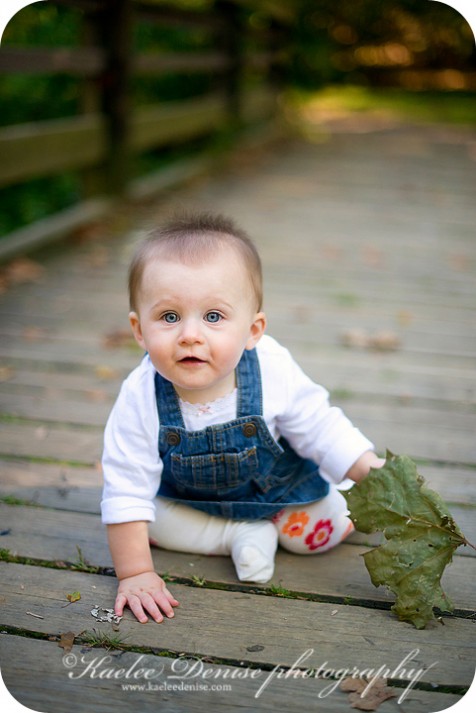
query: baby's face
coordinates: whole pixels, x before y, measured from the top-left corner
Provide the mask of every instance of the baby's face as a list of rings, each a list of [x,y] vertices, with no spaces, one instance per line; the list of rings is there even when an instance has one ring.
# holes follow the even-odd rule
[[[205,403],[230,393],[235,385],[234,372],[244,350],[253,348],[263,333],[265,326],[265,314],[257,311],[251,282],[242,258],[231,248],[226,247],[219,250],[215,256],[198,265],[188,265],[172,260],[157,259],[146,265],[139,296],[138,313],[130,313],[130,322],[137,342],[147,351],[157,371],[172,383],[181,398],[192,403]]]

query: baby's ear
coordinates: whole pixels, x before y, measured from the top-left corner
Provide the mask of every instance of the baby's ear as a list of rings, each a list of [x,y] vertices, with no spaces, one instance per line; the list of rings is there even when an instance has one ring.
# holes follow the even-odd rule
[[[129,320],[132,330],[134,337],[141,348],[146,349],[143,337],[141,328],[139,315],[135,312],[129,312]]]
[[[252,324],[250,330],[250,334],[245,347],[248,351],[254,348],[263,334],[266,328],[266,316],[264,312],[258,312],[255,316]]]

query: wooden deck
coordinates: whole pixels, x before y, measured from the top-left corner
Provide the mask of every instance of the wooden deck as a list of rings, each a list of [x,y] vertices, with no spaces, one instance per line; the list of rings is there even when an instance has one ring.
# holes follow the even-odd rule
[[[112,608],[117,584],[99,515],[101,432],[121,381],[141,356],[127,337],[125,275],[132,244],[144,231],[176,205],[218,210],[235,216],[255,237],[264,261],[269,332],[289,347],[308,373],[331,390],[333,397],[383,452],[406,453],[418,460],[421,472],[446,500],[467,538],[476,543],[476,255],[475,238],[476,132],[461,128],[396,125],[374,129],[364,123],[336,125],[314,143],[286,142],[267,153],[247,153],[235,158],[223,171],[137,209],[125,207],[113,219],[82,234],[71,249],[45,253],[5,271],[1,313],[0,367],[2,410],[0,453],[2,468],[0,613],[2,628],[0,656],[2,676],[9,690],[23,705],[49,713],[147,711],[351,711],[348,694],[338,689],[339,678],[369,669],[384,671],[397,697],[380,704],[380,712],[430,713],[446,709],[460,699],[472,682],[475,669],[476,559],[468,548],[459,550],[444,577],[444,586],[456,606],[455,612],[419,632],[390,613],[391,595],[372,586],[360,554],[378,540],[357,533],[330,554],[303,558],[279,551],[273,587],[239,584],[230,560],[153,550],[157,571],[170,577],[170,587],[181,603],[174,620],[140,625],[128,612],[116,631],[110,623],[97,623],[90,612],[95,605]],[[66,659],[58,642],[65,631],[78,637]],[[92,632],[102,646],[90,649],[85,642]],[[82,599],[69,605],[66,595],[78,591]],[[321,677],[296,673],[321,668]],[[413,688],[408,683],[420,671]]]

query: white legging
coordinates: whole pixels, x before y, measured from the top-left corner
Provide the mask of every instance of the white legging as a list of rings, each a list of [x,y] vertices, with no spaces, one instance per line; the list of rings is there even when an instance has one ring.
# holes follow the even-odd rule
[[[272,520],[237,521],[211,515],[178,502],[157,497],[155,501],[156,507],[156,522],[148,524],[151,543],[165,549],[207,555],[231,555],[240,581],[268,582],[274,572],[274,557],[278,543],[285,549],[298,554],[318,554],[331,549],[351,533],[354,528],[348,516],[347,504],[344,497],[335,486],[331,485],[329,494],[321,500],[299,505],[288,506],[276,514]]]

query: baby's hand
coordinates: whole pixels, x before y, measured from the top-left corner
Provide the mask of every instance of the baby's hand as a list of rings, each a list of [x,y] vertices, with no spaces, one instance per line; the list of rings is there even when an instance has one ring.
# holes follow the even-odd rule
[[[119,584],[114,611],[120,617],[123,613],[126,603],[140,623],[148,623],[146,612],[158,623],[163,621],[162,611],[169,619],[174,616],[173,606],[178,606],[179,603],[168,590],[163,579],[153,571],[149,571],[122,579]]]
[[[346,477],[351,479],[358,483],[359,482],[368,475],[371,468],[378,469],[385,465],[385,459],[380,458],[372,451],[365,451],[353,465],[346,474]]]

